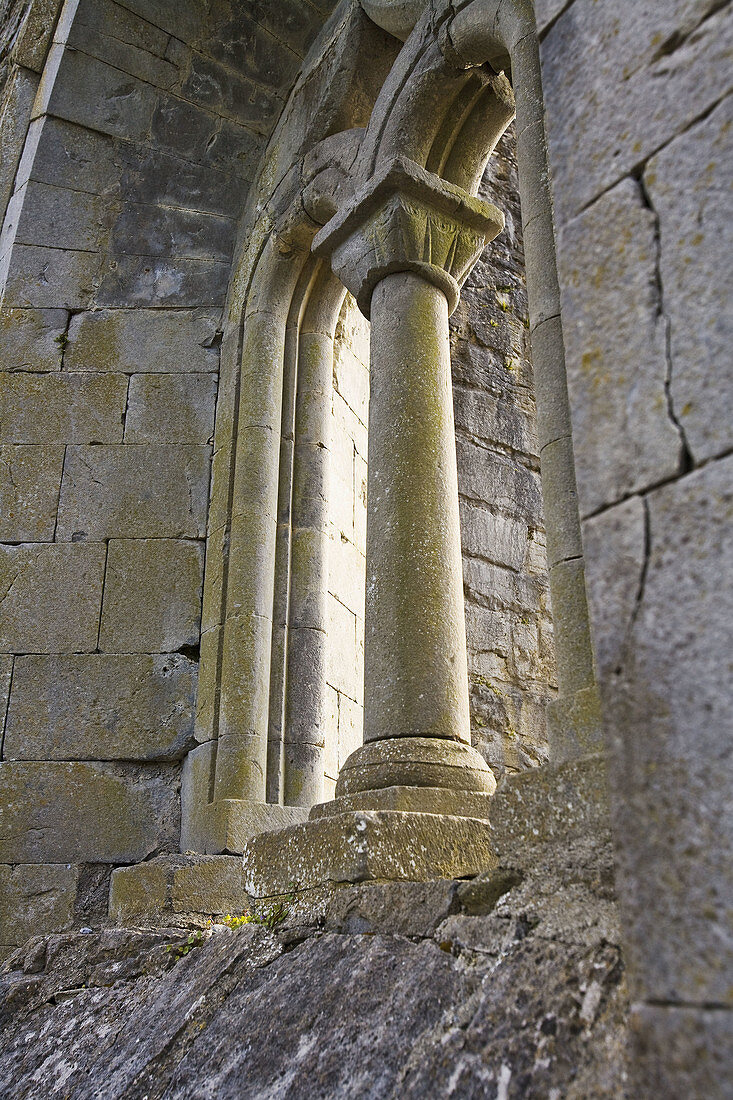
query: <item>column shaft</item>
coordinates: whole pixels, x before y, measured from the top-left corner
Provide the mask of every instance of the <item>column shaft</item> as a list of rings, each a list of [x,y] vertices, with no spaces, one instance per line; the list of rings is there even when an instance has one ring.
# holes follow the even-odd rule
[[[369,430],[365,668],[365,742],[404,736],[435,737],[470,742],[469,700],[447,301],[444,292],[417,274],[403,272],[385,277],[372,292],[371,379]]]

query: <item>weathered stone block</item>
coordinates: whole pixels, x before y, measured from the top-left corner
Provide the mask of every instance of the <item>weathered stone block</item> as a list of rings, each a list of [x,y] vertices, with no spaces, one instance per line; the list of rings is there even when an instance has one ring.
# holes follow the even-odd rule
[[[111,237],[111,252],[149,256],[170,257],[229,263],[236,235],[236,221],[196,210],[128,203],[123,206],[115,222]]]
[[[394,811],[358,811],[315,820],[277,832],[256,837],[245,845],[243,858],[245,889],[256,897],[288,893],[296,883],[302,889],[330,882],[357,882],[376,879],[422,880],[475,874],[496,864],[489,824],[475,819],[445,817],[437,814],[405,813]]]
[[[82,310],[90,306],[96,285],[100,264],[98,253],[16,244],[5,258],[6,264],[0,264],[0,284],[5,283],[3,304],[5,308],[63,309]]]
[[[518,462],[487,450],[481,450],[481,463],[476,461],[476,447],[459,436],[457,442],[458,482],[460,495],[474,502],[489,504],[493,509],[506,515],[515,516],[526,524],[537,527],[542,526],[542,505],[539,475]]]
[[[660,315],[655,275],[656,265],[655,217],[645,206],[637,183],[626,179],[561,231],[559,253],[560,281],[562,286],[563,320],[580,511],[582,516],[678,472],[681,452],[679,432],[669,415],[665,385],[667,373],[665,320]]]
[[[700,1096],[708,1100],[729,1100],[731,1095],[730,1066],[730,1052],[733,1048],[733,1012],[689,1006],[635,1004],[631,1006],[630,1035],[634,1059],[633,1084],[640,1096],[676,1098]]]
[[[241,914],[247,907],[247,900],[244,890],[241,858],[231,856],[177,855],[163,857],[134,867],[116,869],[112,874],[110,893],[110,918],[120,924],[130,923],[145,917],[154,919],[181,913],[192,913],[219,916],[229,914]]]
[[[362,698],[363,687],[357,664],[357,633],[356,616],[333,596],[328,597],[328,636],[329,640],[328,655],[327,682],[334,688],[354,699]]]
[[[530,455],[537,454],[537,442],[534,416],[515,401],[507,401],[488,392],[456,384],[453,389],[455,422],[457,428],[462,429],[471,436],[483,441]],[[477,462],[483,454],[483,449],[477,457]]]
[[[46,375],[20,373],[0,375],[0,442],[14,444],[29,444],[106,443],[121,442],[127,391],[127,377],[119,374],[91,375],[62,373]]]
[[[61,6],[61,0],[35,0],[26,10],[18,35],[13,44],[12,56],[14,63],[41,73],[51,39],[57,15]]]
[[[729,413],[733,403],[733,372],[725,368],[733,341],[733,327],[729,305],[733,288],[733,278],[728,258],[733,248],[733,232],[728,211],[728,188],[732,157],[733,110],[729,97],[703,122],[681,135],[649,162],[643,179],[659,220],[660,244],[660,272],[663,288],[663,309],[670,326],[671,371],[669,384],[672,404],[695,459],[701,461],[731,449],[733,442],[733,423]]]
[[[95,298],[101,307],[172,307],[223,306],[229,278],[230,267],[228,263],[197,259],[169,259],[164,257],[119,254],[107,262],[99,276],[99,283]]]
[[[64,452],[63,446],[0,446],[0,540],[11,542],[31,542],[52,541],[54,534]]]
[[[216,338],[221,315],[220,311],[194,310],[189,311],[123,310],[94,311],[75,315],[70,324],[65,359],[66,367],[71,371],[100,370],[135,372],[217,372],[219,365],[219,351]]]
[[[123,446],[68,447],[60,498],[57,534],[58,539],[123,537],[152,538],[204,537],[209,480],[210,448],[202,446],[140,445]]]
[[[19,68],[8,74],[0,98],[0,213],[4,213],[16,182],[16,174],[25,140],[38,83],[38,79],[35,73]]]
[[[66,865],[21,865],[13,867],[0,865],[0,939],[3,945],[21,945],[32,936],[52,932],[59,932],[71,927],[73,923],[78,873],[78,867]]]
[[[586,521],[582,526],[586,560],[586,576],[597,669],[600,680],[607,680],[627,657],[628,633],[637,609],[637,599],[640,594],[647,550],[646,507],[642,497],[634,497]]]
[[[46,103],[41,105],[47,113],[111,135],[135,141],[143,141],[149,133],[157,98],[155,87],[80,51],[66,50],[54,82],[48,90]]]
[[[0,622],[0,651],[26,653],[82,652],[96,650],[106,549],[100,542],[84,545],[61,544],[8,546],[0,547],[0,591],[3,595]]]
[[[463,553],[477,555],[514,570],[520,570],[524,563],[527,549],[528,531],[527,523],[509,516],[495,513],[480,505],[463,500],[460,504],[461,538]],[[476,455],[476,465],[482,464],[484,451]]]
[[[195,701],[196,665],[181,655],[91,654],[67,656],[29,656],[16,659],[12,696],[7,719],[4,753],[6,759],[179,760],[193,744],[193,710]]]
[[[200,54],[194,54],[188,76],[181,89],[182,95],[219,114],[249,127],[259,134],[268,135],[282,108],[282,101],[275,91],[266,88],[243,75],[236,75],[230,68],[224,68],[211,59]]]
[[[13,656],[0,656],[0,739],[5,727],[6,718],[14,660]]]
[[[67,42],[70,47],[75,47],[96,58],[155,87],[168,88],[181,78],[179,69],[163,57],[167,43],[162,31],[115,4],[103,1],[96,4],[82,4],[73,22]]]
[[[100,649],[109,652],[172,652],[184,646],[195,646],[199,643],[203,573],[203,544],[170,539],[136,540],[114,540],[109,543],[105,589],[100,631]]]
[[[329,590],[341,603],[356,615],[363,619],[364,613],[365,585],[365,557],[353,543],[344,538],[341,534],[336,534],[330,541],[328,556],[329,580]]]
[[[85,191],[72,190],[30,180],[13,196],[18,205],[17,224],[15,228],[15,244],[46,246],[52,243],[57,248],[86,251],[100,251],[105,247],[116,208],[109,195],[98,195]]]
[[[125,443],[209,443],[213,441],[217,380],[216,375],[187,373],[175,375],[149,374],[136,375],[131,377],[125,431]]]
[[[553,26],[541,46],[541,61],[556,216],[562,226],[589,202],[631,171],[724,96],[733,79],[727,60],[733,36],[733,15],[728,7],[718,10],[704,0],[685,0],[672,10],[664,4],[651,9],[635,5],[622,13],[612,4],[599,4],[592,0],[575,0]],[[594,110],[579,111],[576,106],[593,95]]]
[[[0,767],[0,857],[3,862],[86,862],[116,863],[141,861],[159,848],[176,846],[178,839],[179,817],[177,791],[178,767],[128,767],[77,762],[2,762]]]
[[[649,494],[649,551],[622,665],[615,676],[606,675],[600,684],[611,753],[612,791],[620,792],[616,802],[616,842],[622,886],[620,897],[627,928],[627,954],[636,997],[661,1001],[730,1004],[733,963],[733,813],[730,738],[733,716],[729,679],[724,670],[733,646],[733,593],[722,580],[732,573],[730,531],[733,520],[733,458],[728,456]]]

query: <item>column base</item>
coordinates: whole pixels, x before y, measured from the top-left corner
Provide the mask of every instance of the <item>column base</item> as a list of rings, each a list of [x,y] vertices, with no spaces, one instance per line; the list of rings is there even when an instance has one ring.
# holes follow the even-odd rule
[[[307,820],[308,809],[304,807],[284,806],[250,800],[224,799],[209,801],[215,758],[216,742],[209,742],[199,746],[188,754],[183,768],[181,802],[182,816],[181,851],[205,854],[241,854],[247,841],[257,834],[278,829]]]
[[[417,813],[470,818],[488,821],[492,796],[484,792],[451,790],[446,788],[401,786],[396,785],[375,790],[357,792],[353,794],[338,796],[333,800],[315,805],[310,812],[310,821],[356,811],[394,811],[406,813]]]
[[[476,792],[492,795],[496,788],[496,781],[492,772],[478,752],[465,742],[437,737],[398,736],[389,739],[367,742],[351,754],[342,768],[337,783],[336,792],[338,796],[379,790],[388,787],[441,788],[447,791]]]
[[[267,897],[334,883],[352,883],[377,880],[423,881],[476,875],[497,865],[489,822],[473,818],[395,810],[361,811],[357,810],[315,818],[303,824],[253,838],[245,846],[243,855],[244,885],[246,892],[254,897]]]

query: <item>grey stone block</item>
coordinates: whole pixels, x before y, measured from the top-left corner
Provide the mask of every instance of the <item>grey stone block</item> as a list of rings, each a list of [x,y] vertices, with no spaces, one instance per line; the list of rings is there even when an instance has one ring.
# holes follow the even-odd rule
[[[230,263],[236,232],[236,225],[233,220],[216,215],[177,208],[130,204],[123,207],[115,222],[111,238],[111,252],[151,256],[171,256],[177,259],[197,259]]]
[[[96,303],[103,307],[176,307],[223,306],[229,279],[229,264],[203,259],[171,259],[156,256],[121,254],[106,262],[100,272],[98,289],[95,296]]]
[[[455,384],[453,389],[455,422],[457,428],[462,429],[478,439],[490,444],[497,444],[528,455],[537,455],[537,442],[534,415],[517,402],[505,400],[485,391],[468,388]]]
[[[53,541],[64,453],[63,446],[0,446],[0,540],[11,542],[34,542]]]
[[[15,195],[13,200],[19,206],[15,234],[15,244],[47,246],[52,244],[55,248],[93,252],[105,250],[118,205],[107,195],[99,195],[86,191],[73,190],[30,180]]]
[[[481,451],[481,462],[476,462],[476,448],[459,436],[457,441],[458,481],[460,495],[473,502],[481,502],[490,505],[492,509],[517,518],[534,527],[542,527],[542,505],[539,475],[515,460],[487,451]]]
[[[217,378],[212,374],[181,373],[176,375],[150,374],[135,375],[131,378],[125,432],[125,443],[208,443],[213,441]]]
[[[108,0],[95,3],[82,3],[71,26],[67,42],[69,48],[75,47],[96,58],[157,88],[168,88],[180,80],[180,68],[164,58],[168,37],[159,29],[144,21],[119,5]]]
[[[124,446],[68,447],[60,497],[57,535],[58,539],[101,538],[154,538],[203,537],[205,531],[209,481],[210,448],[205,446],[140,445]]]
[[[153,655],[118,655],[90,654],[62,656],[32,656],[17,658],[7,722],[4,755],[7,760],[180,760],[193,742],[193,713],[197,666],[179,654]]]
[[[0,767],[0,860],[14,863],[72,863],[84,861],[117,863],[141,861],[161,847],[172,847],[177,843],[179,823],[177,788],[178,767],[132,767],[76,762],[1,762]]]
[[[79,51],[65,50],[56,78],[50,89],[45,107],[47,113],[111,135],[134,141],[144,140],[149,134],[157,97],[156,89],[148,83]]]
[[[175,154],[197,163],[205,163],[207,150],[218,134],[220,120],[217,115],[177,96],[161,96],[154,114],[152,125],[152,142],[156,148]]]
[[[0,659],[0,741],[2,738],[5,726],[14,661],[13,656],[2,656]]]
[[[699,462],[729,450],[733,444],[733,371],[728,369],[733,330],[729,305],[733,289],[733,278],[728,258],[733,250],[733,233],[729,211],[729,185],[732,159],[733,101],[728,97],[706,120],[680,136],[649,162],[643,178],[659,219],[661,256],[660,261],[664,311],[670,325],[671,374],[670,391],[675,413],[681,423],[694,458]]]
[[[464,555],[478,555],[496,564],[514,570],[520,570],[524,564],[527,550],[528,532],[527,523],[513,517],[491,512],[488,508],[463,500],[460,507],[462,548]],[[484,452],[480,452],[476,457],[478,466]]]
[[[100,649],[109,652],[172,652],[184,646],[195,646],[199,643],[203,573],[203,544],[169,539],[112,540],[109,546],[100,631]]]
[[[716,11],[707,0],[682,0],[672,11],[665,4],[649,8],[636,5],[625,10],[621,19],[616,5],[588,0],[575,0],[547,35],[540,49],[556,216],[563,226],[595,197],[631,171],[723,97],[733,81],[729,58],[733,36],[733,14],[728,6]],[[594,110],[578,110],[578,105],[592,99]]]
[[[633,1004],[631,1008],[630,1035],[634,1057],[633,1083],[640,1096],[679,1098],[703,1097],[707,1100],[729,1100],[733,1094],[730,1070],[731,1051],[733,1047],[733,1012],[689,1006]]]
[[[222,311],[198,309],[189,311],[123,310],[102,310],[75,315],[71,320],[65,357],[66,366],[72,371],[101,370],[137,372],[217,372],[219,365],[219,351],[216,339]]]
[[[60,370],[63,347],[63,336],[67,323],[67,314],[65,310],[23,309],[5,308],[0,311],[0,335],[2,343],[2,353],[0,357],[0,371],[28,371],[35,370],[48,372]]]
[[[7,255],[3,304],[5,308],[14,307],[41,309],[60,309],[83,310],[90,306],[100,269],[100,257],[94,252],[66,250],[49,247],[30,246],[17,244]],[[0,285],[4,276],[0,271]]]
[[[2,596],[2,615],[0,619],[0,651],[26,653],[82,652],[96,649],[106,548],[101,542],[85,545],[57,544],[10,546],[0,547],[0,592]]]
[[[16,182],[16,175],[29,125],[32,107],[39,80],[35,74],[19,68],[9,74],[0,97],[0,212],[3,216]]]
[[[622,903],[625,914],[628,958],[635,997],[671,1002],[730,1003],[733,950],[731,900],[733,896],[733,817],[730,739],[733,717],[726,664],[733,649],[731,588],[722,581],[732,572],[730,530],[733,521],[732,458],[709,463],[702,469],[649,495],[650,550],[624,661],[616,676],[606,676],[601,683],[616,797],[616,827]]]
[[[4,945],[21,945],[31,937],[50,932],[59,932],[72,927],[77,888],[78,870],[76,866],[52,864],[30,865],[21,865],[15,866],[0,866],[0,939]]]
[[[597,670],[600,680],[608,680],[627,657],[626,649],[641,587],[646,555],[646,534],[645,505],[642,498],[634,497],[584,522],[583,529],[586,563],[586,577]]]
[[[194,54],[189,74],[181,89],[182,95],[219,114],[251,128],[258,134],[269,135],[284,105],[284,95],[266,88],[244,75],[235,75],[230,68],[224,68],[213,60],[200,54]]]
[[[679,468],[681,449],[679,433],[668,413],[665,383],[667,375],[665,322],[660,316],[655,278],[657,255],[654,214],[645,207],[638,185],[630,179],[621,183],[561,231],[559,253],[568,382],[581,516],[675,474]]]
[[[123,374],[73,374],[64,372],[45,375],[37,373],[7,373],[0,375],[0,442],[10,444],[81,444],[121,442],[128,380]]]

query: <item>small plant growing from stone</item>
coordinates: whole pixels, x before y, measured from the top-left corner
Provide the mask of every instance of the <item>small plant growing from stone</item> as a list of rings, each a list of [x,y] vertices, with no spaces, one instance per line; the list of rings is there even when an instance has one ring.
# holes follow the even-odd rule
[[[171,944],[166,946],[166,952],[170,953],[175,960],[182,958],[195,948],[201,947],[204,942],[204,934],[202,930],[198,929],[190,933],[186,940],[182,943]]]

